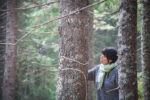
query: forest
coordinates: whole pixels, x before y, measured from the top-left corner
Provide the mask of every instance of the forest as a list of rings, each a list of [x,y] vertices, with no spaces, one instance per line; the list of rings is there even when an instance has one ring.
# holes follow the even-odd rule
[[[150,100],[150,0],[0,0],[0,100],[96,100],[95,97],[94,83],[87,80],[88,74],[88,70],[99,64],[103,48],[108,47],[115,47],[118,52],[118,60],[117,62],[119,78],[119,100]]]

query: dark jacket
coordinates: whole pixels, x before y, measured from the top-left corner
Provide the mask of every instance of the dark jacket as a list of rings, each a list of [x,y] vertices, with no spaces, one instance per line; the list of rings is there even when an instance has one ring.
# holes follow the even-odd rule
[[[88,71],[88,80],[93,81],[94,81],[96,90],[96,100],[119,100],[119,96],[118,89],[114,89],[117,88],[118,88],[118,67],[113,68],[111,71],[106,73],[105,76],[102,87],[99,91],[97,88],[97,84],[98,84],[97,82],[98,72],[100,65],[98,65]]]

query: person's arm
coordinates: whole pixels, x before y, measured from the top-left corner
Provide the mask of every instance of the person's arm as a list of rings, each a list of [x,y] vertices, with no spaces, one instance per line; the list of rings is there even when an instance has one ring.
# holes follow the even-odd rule
[[[89,70],[88,71],[88,80],[93,81],[95,81],[95,78],[97,67],[96,65],[95,67]]]

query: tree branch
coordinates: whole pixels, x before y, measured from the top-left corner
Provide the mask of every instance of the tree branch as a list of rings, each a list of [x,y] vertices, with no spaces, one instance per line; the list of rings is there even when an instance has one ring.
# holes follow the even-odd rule
[[[43,4],[34,6],[33,7],[23,8],[13,8],[16,10],[27,10],[33,8],[41,7],[42,6],[46,6],[60,1],[57,1],[59,0],[55,1]],[[11,10],[4,10],[0,9],[0,12],[6,12]]]
[[[46,4],[37,5],[32,7],[24,8],[14,8],[17,10],[25,10],[33,8],[42,7],[40,6],[45,6],[55,3],[59,2],[57,1],[52,1],[54,2],[44,3]]]
[[[52,65],[46,64],[42,64],[37,62],[33,62],[31,63],[36,64],[42,66],[58,66],[58,64]]]
[[[141,36],[140,34],[137,38],[137,39],[141,38]]]
[[[91,7],[97,5],[106,1],[108,0],[102,0],[104,1],[100,1],[87,6],[77,10],[73,11],[69,14],[61,16],[59,16],[50,20],[48,20],[48,21],[38,25],[32,27],[32,28],[39,27],[54,21],[60,19],[64,18],[77,13],[81,11]]]
[[[109,16],[114,15],[118,13],[120,9],[118,9],[118,10],[111,13],[104,14],[104,15],[108,15]],[[96,14],[93,12],[89,11],[89,13]]]
[[[108,0],[102,0],[104,1],[100,1],[87,6],[77,10],[73,11],[69,14],[63,15],[64,16],[59,16],[50,20],[48,20],[48,21],[38,25],[32,27],[33,29],[29,32],[24,35],[19,39],[17,41],[15,44],[11,43],[0,43],[1,44],[15,45],[16,45],[27,36],[37,29],[38,29],[42,26],[54,21],[64,18],[77,13],[81,11],[91,7],[102,3]]]
[[[113,91],[121,89],[118,87],[107,91],[106,92],[108,93]]]
[[[87,63],[82,63],[74,59],[69,58],[64,56],[60,56],[63,58],[74,62],[78,63],[82,65],[88,65],[88,61]]]

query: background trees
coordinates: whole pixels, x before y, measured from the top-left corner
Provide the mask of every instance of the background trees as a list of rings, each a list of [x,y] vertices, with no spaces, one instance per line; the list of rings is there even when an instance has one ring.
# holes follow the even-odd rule
[[[16,40],[17,30],[17,23],[16,16],[17,18],[16,12],[14,8],[16,8],[16,0],[8,0],[7,3],[7,10],[10,10],[7,12],[6,31],[6,41],[5,60],[4,76],[3,81],[3,91],[2,96],[3,100],[14,100],[15,96],[15,92],[16,80],[16,45],[12,45],[15,44]]]
[[[89,60],[88,69],[90,69],[94,67],[94,43],[93,30],[94,32],[93,24],[93,20],[94,22],[93,17],[93,9],[91,8],[89,8],[88,13],[88,19],[89,17],[88,22],[88,58]],[[94,100],[94,82],[90,81],[88,83],[88,100]],[[89,0],[89,5],[93,2]]]
[[[46,24],[46,26],[43,26],[38,29],[35,30],[21,41],[19,42],[18,47],[18,53],[17,59],[18,63],[17,68],[17,100],[50,100],[55,100],[55,94],[56,88],[58,60],[57,56],[58,50],[58,21],[56,21],[49,24]],[[21,2],[19,4],[19,8],[23,7],[30,8],[28,7],[33,7],[41,4],[45,4],[49,3],[49,5],[36,7],[31,9],[23,10],[19,11],[18,17],[19,21],[19,27],[18,38],[20,38],[31,31],[33,26],[41,24],[50,19],[52,19],[58,16],[58,2],[52,3],[50,5],[51,0],[44,1],[38,0],[39,1],[35,0],[32,1],[28,0],[29,1]]]
[[[5,52],[5,45],[0,45],[0,97],[3,97],[2,96],[2,84],[3,78],[4,68],[5,56],[4,58]],[[0,12],[0,43],[4,43],[5,42],[6,28],[6,12]],[[6,0],[1,0],[0,3],[0,9],[6,9],[7,7],[7,5]],[[0,99],[1,100],[1,98]]]
[[[141,23],[142,27],[141,42],[141,56],[142,60],[141,58],[142,72],[143,87],[144,99],[145,100],[149,100],[150,98],[150,47],[149,42],[150,44],[150,8],[149,10],[150,6],[150,1],[148,1],[142,0],[142,9],[141,13],[142,19],[141,18],[142,22]]]

